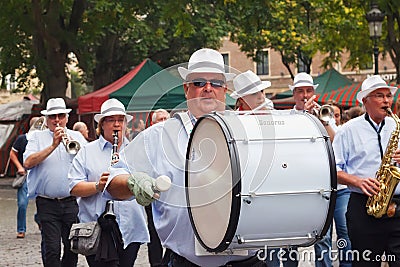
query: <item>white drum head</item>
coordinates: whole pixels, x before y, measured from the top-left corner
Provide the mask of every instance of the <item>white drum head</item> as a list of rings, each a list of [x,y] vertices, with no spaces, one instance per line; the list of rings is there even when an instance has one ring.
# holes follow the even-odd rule
[[[211,115],[202,118],[198,121],[191,137],[190,148],[187,155],[186,180],[187,199],[189,208],[189,212],[197,239],[208,251],[222,251],[226,249],[230,242],[236,230],[236,223],[229,223],[233,220],[238,220],[240,208],[240,197],[233,197],[240,192],[240,183],[238,184],[240,173],[240,166],[232,166],[232,162],[238,162],[236,150],[234,144],[230,144],[225,140],[230,140],[229,132],[220,118]]]

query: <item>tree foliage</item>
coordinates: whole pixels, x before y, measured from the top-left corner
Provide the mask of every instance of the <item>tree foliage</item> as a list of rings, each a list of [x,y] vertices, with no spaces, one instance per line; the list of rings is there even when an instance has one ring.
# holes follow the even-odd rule
[[[110,83],[120,77],[145,58],[149,57],[165,67],[185,60],[196,49],[205,46],[219,48],[221,38],[227,34],[226,25],[218,16],[223,14],[223,1],[150,0],[140,1],[72,0],[16,0],[0,2],[0,20],[4,26],[0,31],[1,36],[6,37],[0,40],[0,66],[2,73],[13,73],[16,68],[28,73],[34,68],[43,86],[41,101],[45,103],[50,97],[64,97],[69,79],[65,69],[72,53],[76,56],[80,67],[85,73],[86,83],[96,89]]]
[[[350,51],[350,59],[346,65],[355,68],[361,63],[371,60],[370,54],[365,53],[368,43],[367,25],[364,17],[365,11],[363,4],[352,1],[347,4],[340,0],[325,1],[321,0],[309,0],[295,1],[291,0],[273,1],[257,0],[257,3],[244,3],[239,1],[232,3],[232,12],[228,18],[232,23],[232,39],[241,45],[241,49],[256,60],[255,53],[258,49],[271,48],[281,53],[282,61],[293,78],[293,67],[301,61],[306,65],[306,71],[310,72],[313,57],[319,51],[326,55],[322,66],[326,68],[336,62],[339,62],[344,51]],[[250,19],[246,20],[247,15]]]

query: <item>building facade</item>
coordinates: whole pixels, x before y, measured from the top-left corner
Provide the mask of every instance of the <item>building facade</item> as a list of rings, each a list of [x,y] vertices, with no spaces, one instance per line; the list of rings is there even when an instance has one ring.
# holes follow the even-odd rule
[[[280,54],[272,49],[266,49],[261,52],[262,62],[256,63],[251,58],[247,57],[245,53],[240,51],[239,45],[230,41],[228,36],[222,40],[222,45],[219,51],[224,56],[225,64],[234,69],[240,72],[251,70],[257,74],[263,80],[271,80],[272,86],[264,91],[269,97],[273,97],[274,94],[289,90],[288,85],[294,83],[288,71],[281,61],[281,57]],[[345,54],[343,54],[341,63],[335,64],[334,68],[339,72],[355,82],[359,82],[363,80],[374,73],[373,64],[369,68],[361,70],[360,69],[354,70],[344,68],[349,57]],[[379,74],[387,83],[396,79],[396,73],[394,65],[389,57],[383,57],[382,52],[379,55]],[[327,71],[321,67],[324,56],[318,53],[313,59],[310,73],[314,78]],[[291,71],[295,74],[302,71],[300,63],[299,66],[292,66]],[[373,58],[372,49],[371,47],[371,58]]]

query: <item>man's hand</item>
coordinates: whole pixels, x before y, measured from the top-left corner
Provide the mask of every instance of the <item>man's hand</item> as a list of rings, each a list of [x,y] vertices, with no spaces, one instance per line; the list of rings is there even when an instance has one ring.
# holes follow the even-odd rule
[[[380,189],[380,184],[378,180],[374,178],[367,178],[363,179],[359,179],[359,184],[357,185],[363,192],[365,194],[369,197],[378,193]]]
[[[153,189],[155,185],[155,179],[151,177],[147,174],[143,172],[135,172],[130,175],[130,176],[127,181],[127,184],[129,189],[134,195],[138,203],[143,206],[148,206],[146,205],[152,204],[150,203],[156,199],[152,196],[156,195]]]

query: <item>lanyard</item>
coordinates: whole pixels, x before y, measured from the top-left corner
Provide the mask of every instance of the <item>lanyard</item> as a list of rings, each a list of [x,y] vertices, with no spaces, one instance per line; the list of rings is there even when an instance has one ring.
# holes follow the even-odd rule
[[[366,122],[367,120],[377,134],[378,140],[380,150],[381,160],[383,157],[383,150],[381,142],[381,138],[380,133],[382,129],[385,124],[385,120],[384,119],[377,130],[370,118],[368,114],[366,113],[365,112],[365,116]]]

